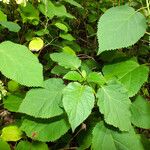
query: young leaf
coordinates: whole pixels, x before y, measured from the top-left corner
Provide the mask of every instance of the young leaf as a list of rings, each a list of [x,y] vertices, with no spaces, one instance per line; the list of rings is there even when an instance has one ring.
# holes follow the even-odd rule
[[[51,79],[46,80],[44,83],[44,88],[31,89],[27,94],[25,98],[20,106],[19,110],[18,111],[29,115],[32,116],[42,118],[48,118],[60,115],[63,113],[63,109],[61,107],[62,103],[61,99],[62,95],[62,89],[65,87],[62,80],[60,79],[51,78]]]
[[[55,26],[61,30],[66,31],[64,32],[68,32],[68,28],[65,24],[58,22],[57,23],[56,21]]]
[[[39,62],[36,56],[31,53],[25,46],[13,43],[9,41],[5,41],[0,44],[0,71],[7,77],[18,82],[19,83],[23,85],[30,86],[42,86],[43,82],[42,67],[42,66]]]
[[[67,33],[60,33],[60,35],[59,36],[63,39],[70,41],[76,40],[75,39],[71,34]]]
[[[49,150],[49,149],[46,143],[38,142],[33,141],[32,143],[31,143],[27,141],[20,141],[15,149],[16,150]]]
[[[64,75],[70,71],[70,69],[67,69],[61,66],[57,65],[51,70],[51,72],[52,74],[59,75],[59,76]]]
[[[81,64],[81,60],[76,56],[66,53],[60,52],[62,53],[54,53],[50,54],[51,59],[56,62],[61,66],[66,67],[64,68],[69,68],[73,70],[75,70],[79,68]]]
[[[129,110],[131,102],[130,101],[128,97],[128,94],[125,88],[119,82],[115,81],[111,81],[106,85],[101,86],[101,88],[99,88],[97,95],[98,101],[97,103],[99,107],[100,112],[103,114],[104,114],[104,119],[106,122],[107,123],[119,128],[122,131],[128,131],[131,125],[130,118],[130,110]]]
[[[7,21],[7,15],[5,15],[0,9],[0,21]]]
[[[150,129],[150,102],[145,100],[143,97],[139,96],[138,96],[134,102],[132,103],[131,108],[132,115],[131,120],[134,125],[141,128]]]
[[[20,129],[16,126],[12,125],[14,126],[8,126],[3,128],[2,131],[1,138],[5,141],[17,141],[21,139],[22,137],[22,133]]]
[[[126,60],[128,61],[124,61],[117,63],[104,66],[103,71],[103,72],[105,76],[110,78],[113,77],[117,77],[121,83],[125,86],[128,91],[130,97],[134,96],[140,89],[144,82],[146,82],[148,77],[149,69],[148,67],[144,65],[139,65],[136,61],[130,60]]]
[[[78,126],[89,116],[94,105],[94,96],[92,88],[88,86],[79,84],[80,83],[74,82],[74,83],[67,84],[69,85],[63,90],[63,105],[65,110],[67,114],[69,119],[69,124],[70,122],[73,132],[77,126]]]
[[[69,124],[64,118],[60,117],[55,118],[42,120],[38,119],[38,120],[25,119],[22,124],[21,129],[26,133],[28,137],[32,138],[32,139],[44,142],[54,141],[58,139],[68,131],[70,127]]]
[[[40,20],[39,16],[39,12],[38,9],[35,8],[34,5],[28,2],[26,7],[20,5],[20,8],[19,6],[18,10],[20,13],[22,20],[23,23],[26,23],[27,22],[34,25],[38,25]]]
[[[8,29],[10,31],[15,32],[19,32],[19,31],[21,28],[18,24],[10,21],[0,21],[0,24],[4,27]]]
[[[96,72],[93,72],[89,73],[89,74],[87,78],[87,81],[90,82],[96,83],[97,84],[101,86],[102,85],[106,83],[105,79],[101,73]]]
[[[100,53],[107,50],[117,49],[130,46],[134,44],[143,36],[146,31],[146,20],[144,16],[140,13],[135,11],[133,8],[126,5],[124,6],[119,6],[111,8],[104,13],[100,19],[98,25],[98,33],[97,33],[99,44],[99,49],[98,53]]]
[[[110,129],[106,127],[105,126],[103,122],[98,122],[93,131],[92,148],[92,150],[144,150],[142,143],[141,144],[139,136],[135,134],[134,130],[131,128],[129,132],[120,132],[113,130]]]
[[[71,71],[67,73],[63,78],[69,80],[82,82],[84,80],[82,76],[76,71]]]

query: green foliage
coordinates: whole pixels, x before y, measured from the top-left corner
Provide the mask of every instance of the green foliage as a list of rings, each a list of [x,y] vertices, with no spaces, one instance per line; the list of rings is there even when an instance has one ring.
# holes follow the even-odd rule
[[[19,108],[21,103],[22,103],[23,97],[22,97],[18,95],[12,95],[14,94],[10,95],[6,98],[7,99],[3,101],[4,107],[6,109],[13,112],[17,112]]]
[[[9,21],[0,21],[0,24],[4,27],[8,29],[10,31],[14,32],[18,32],[21,28],[19,25],[13,22]]]
[[[7,21],[7,15],[5,15],[1,10],[0,12],[0,21]]]
[[[11,150],[9,145],[5,140],[4,142],[1,138],[0,140],[0,148],[3,150]]]
[[[40,6],[38,6],[40,11],[47,17],[49,17],[49,19],[51,19],[55,16],[59,17],[63,17],[74,18],[74,16],[70,15],[72,14],[67,13],[66,9],[64,5],[56,5],[51,2],[52,1],[47,0],[46,1],[42,1],[44,2],[38,5]]]
[[[98,38],[100,46],[99,47],[99,52],[97,53],[100,53],[107,50],[119,49],[120,48],[127,47],[136,43],[144,34],[146,30],[146,20],[144,16],[140,13],[135,11],[132,7],[126,6],[119,6],[117,7],[111,8],[105,12],[103,16],[100,18],[98,26]]]
[[[127,131],[129,130],[131,126],[130,117],[131,116],[129,108],[131,103],[128,97],[128,94],[125,88],[119,83],[115,81],[111,81],[106,85],[102,86],[98,91],[97,95],[98,99],[98,103],[99,109],[102,114],[104,114],[104,119],[107,123],[119,128],[122,131]]]
[[[19,142],[15,150],[30,150],[28,149],[33,150],[48,150],[48,148],[47,144],[40,142],[35,142],[31,143],[27,141],[22,141],[20,142]]]
[[[21,139],[22,137],[22,133],[20,129],[16,126],[6,126],[8,127],[4,127],[2,130],[1,138],[5,141],[17,141]]]
[[[68,131],[70,127],[67,121],[66,122],[66,118],[58,117],[57,118],[53,118],[48,120],[40,120],[38,119],[37,121],[29,119],[24,119],[23,123],[22,124],[21,128],[27,135],[29,137],[35,140],[46,142],[50,141],[54,141],[61,137],[63,135]]]
[[[60,79],[51,78],[51,79],[46,80],[44,83],[44,87],[42,88],[32,89],[27,93],[25,98],[20,106],[19,110],[18,111],[35,117],[42,118],[48,118],[60,115],[64,112],[63,111],[61,107],[62,103],[61,99],[62,95],[62,89],[64,88],[63,81]],[[35,108],[37,109],[34,109]]]
[[[150,60],[149,42],[150,28],[150,6],[148,0],[143,0],[113,1],[107,0],[103,1],[91,0],[20,0],[1,0],[0,3],[0,128],[0,150],[10,150],[10,148],[16,150],[42,150],[73,149],[82,150],[86,149],[99,150],[148,150],[150,146],[149,134],[150,122],[150,105],[149,101],[150,95],[150,76],[149,72]]]
[[[84,80],[83,77],[80,75],[81,74],[76,71],[70,71],[62,78],[69,80],[82,82]]]
[[[150,112],[150,103],[143,98],[144,97],[138,96],[132,104],[131,108],[132,116],[131,120],[132,122],[135,126],[143,128],[148,129],[150,128],[150,118],[149,120]]]
[[[94,96],[92,88],[88,86],[84,86],[76,82],[72,83],[71,83],[64,89],[63,94],[63,105],[66,112],[68,116],[69,120],[70,123],[73,131],[75,130],[77,126],[78,126],[89,116],[94,105]]]
[[[131,97],[135,95],[139,90],[143,84],[144,83],[146,82],[148,77],[149,69],[147,66],[143,65],[139,65],[136,61],[132,60],[126,60],[128,61],[123,61],[118,63],[107,65],[103,68],[103,72],[106,77],[108,78],[117,77],[120,82],[125,86],[128,91],[129,96]]]
[[[23,85],[30,86],[42,86],[43,82],[42,69],[42,65],[39,63],[37,58],[24,46],[10,42],[11,41],[6,41],[0,44],[0,71],[7,77],[14,80]]]
[[[112,130],[112,129],[105,126],[103,122],[100,122],[99,124],[98,122],[93,131],[92,149],[97,150],[101,149],[102,150],[110,149],[113,150],[120,150],[120,149],[124,150],[128,149],[129,150],[143,150],[143,147],[141,143],[140,144],[139,136],[135,134],[134,130],[131,128],[129,132],[123,132],[123,133]]]
[[[66,67],[64,68],[69,68],[73,70],[75,70],[79,68],[81,64],[81,60],[76,56],[66,53],[60,52],[62,53],[54,53],[50,55],[51,59],[56,62],[61,66]]]
[[[38,25],[39,21],[39,12],[31,3],[27,3],[27,6],[26,7],[20,6],[18,10],[20,13],[22,20],[23,23],[29,22],[29,23],[34,25]]]

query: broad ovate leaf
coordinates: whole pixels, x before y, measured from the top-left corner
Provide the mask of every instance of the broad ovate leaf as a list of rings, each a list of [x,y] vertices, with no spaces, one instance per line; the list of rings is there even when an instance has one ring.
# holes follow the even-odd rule
[[[65,86],[64,85],[62,80],[60,79],[51,78],[51,79],[46,80],[44,83],[44,88],[31,89],[29,92],[28,91],[25,98],[20,106],[19,110],[18,111],[29,115],[32,116],[40,118],[48,118],[60,115],[63,113],[62,104],[62,91]]]
[[[141,128],[150,129],[150,102],[142,97],[143,96],[138,96],[133,103],[132,102],[131,109],[132,115],[131,120],[134,125]]]
[[[140,89],[143,84],[147,81],[149,72],[149,68],[147,66],[143,65],[139,65],[136,61],[132,60],[126,60],[128,61],[124,61],[113,64],[108,65],[104,66],[103,71],[105,77],[109,78],[113,77],[117,77],[121,83],[125,86],[128,91],[130,97],[134,96]]]
[[[60,116],[61,117],[55,117],[51,119],[46,119],[42,120],[38,119],[36,120],[25,118],[21,126],[21,130],[22,130],[26,133],[28,137],[32,138],[32,139],[44,142],[54,141],[58,139],[68,131],[70,127],[69,123],[68,123],[64,117]]]
[[[98,122],[93,131],[92,148],[92,150],[144,150],[143,146],[138,135],[137,136],[132,127],[129,131],[130,132],[119,132],[111,129],[105,126],[103,122]]]
[[[31,143],[27,141],[20,141],[15,149],[16,150],[49,150],[48,145],[45,143],[34,141]]]
[[[62,52],[60,53],[52,53],[50,56],[52,60],[56,62],[61,66],[66,67],[64,68],[69,68],[75,70],[79,68],[81,64],[81,61],[77,56],[70,54]]]
[[[91,111],[94,106],[94,100],[95,100],[92,88],[88,86],[84,85],[80,85],[82,84],[75,82],[67,85],[63,91],[63,105],[66,112],[68,116],[69,120],[69,122],[71,125],[72,130],[74,131],[76,128],[78,126],[90,115]]]
[[[43,79],[42,66],[39,62],[36,56],[29,51],[28,48],[22,45],[13,43],[14,42],[7,41],[0,43],[0,70],[4,76],[5,75],[8,78],[14,80],[23,85],[30,86],[42,86],[43,82]]]
[[[32,39],[29,44],[29,49],[32,51],[38,51],[43,48],[44,44],[43,40],[41,39],[42,38],[36,37]]]
[[[97,103],[99,107],[100,112],[103,114],[104,114],[104,120],[109,124],[119,128],[122,131],[128,131],[131,126],[130,115],[131,117],[130,110],[130,105],[131,103],[128,97],[128,94],[126,90],[121,83],[120,83],[116,81],[110,81],[110,82],[106,84],[108,85],[104,85],[99,88],[97,95],[98,101]]]
[[[144,16],[139,12],[135,11],[133,8],[126,5],[124,6],[119,6],[108,9],[101,17],[98,24],[98,31],[97,33],[99,45],[99,49],[98,53],[100,53],[104,51],[109,50],[117,49],[130,46],[136,43],[144,34],[146,30],[146,20]]]
[[[10,125],[12,126],[7,126],[2,129],[2,131],[1,138],[5,141],[17,141],[21,139],[22,137],[22,133],[20,129],[16,126],[14,125]]]

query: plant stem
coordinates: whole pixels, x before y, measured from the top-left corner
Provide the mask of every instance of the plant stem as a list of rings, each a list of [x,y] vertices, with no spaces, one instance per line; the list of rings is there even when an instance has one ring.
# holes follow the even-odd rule
[[[150,4],[148,0],[146,0],[146,4],[148,13],[148,17],[150,14]]]

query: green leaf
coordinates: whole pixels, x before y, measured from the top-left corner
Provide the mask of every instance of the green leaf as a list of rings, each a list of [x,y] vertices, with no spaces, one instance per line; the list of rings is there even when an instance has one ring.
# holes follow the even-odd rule
[[[27,141],[20,141],[17,146],[15,150],[49,150],[49,149],[46,143],[38,142],[33,141],[32,143],[31,143]]]
[[[120,132],[113,130],[110,129],[106,127],[103,123],[104,122],[98,122],[93,131],[92,148],[92,150],[144,150],[143,147],[142,142],[141,144],[139,136],[135,134],[134,130],[131,128],[129,132]]]
[[[93,72],[89,73],[89,74],[87,78],[87,81],[90,82],[96,83],[97,84],[101,86],[102,85],[106,83],[105,79],[101,73],[96,72]]]
[[[17,141],[21,139],[22,137],[22,133],[20,129],[16,126],[12,125],[13,126],[8,126],[3,128],[2,131],[1,138],[5,141]]]
[[[81,60],[76,56],[66,53],[60,52],[62,53],[54,53],[50,54],[51,59],[56,62],[61,66],[66,67],[64,68],[69,68],[75,70],[79,68],[81,64]]]
[[[69,73],[69,69],[67,69],[61,66],[58,65],[54,67],[51,71],[52,74],[59,75],[60,76],[61,75],[65,75],[68,71]]]
[[[56,21],[55,26],[61,30],[66,31],[64,32],[68,32],[68,28],[65,24],[58,22],[57,23]]]
[[[42,86],[43,82],[42,67],[42,66],[39,62],[36,56],[29,51],[25,46],[13,43],[9,41],[5,41],[0,44],[0,70],[6,77],[16,81],[21,84],[23,85],[30,86]]]
[[[132,115],[131,120],[134,125],[141,128],[150,129],[150,102],[143,98],[144,97],[138,96],[134,102],[132,103],[131,108]]]
[[[5,15],[0,9],[0,21],[7,21],[7,15]]]
[[[25,98],[20,106],[19,110],[18,111],[29,115],[32,116],[42,118],[48,118],[60,115],[63,113],[63,109],[61,108],[62,104],[62,98],[61,100],[62,95],[62,91],[65,86],[64,85],[62,80],[60,79],[51,78],[51,79],[46,80],[44,83],[44,88],[31,89],[29,92],[28,91]]]
[[[126,5],[124,6],[119,6],[108,9],[101,17],[98,24],[98,33],[97,33],[99,45],[99,49],[98,53],[100,53],[107,50],[117,49],[130,46],[134,44],[143,36],[146,31],[146,20],[144,16],[140,13],[134,10],[133,8]]]
[[[128,91],[130,97],[134,96],[140,89],[144,82],[146,82],[148,77],[149,69],[148,67],[144,65],[139,65],[136,61],[130,60],[126,60],[128,61],[123,61],[118,63],[107,65],[103,68],[103,72],[105,76],[110,78],[113,77],[117,77],[121,83],[125,86]]]
[[[27,22],[34,25],[38,25],[39,23],[39,13],[38,9],[37,9],[33,6],[34,5],[28,2],[26,6],[26,7],[20,5],[20,8],[19,6],[18,10],[20,13],[23,23],[26,23]]]
[[[4,142],[1,138],[0,140],[0,149],[3,150],[11,150],[9,145],[5,140]]]
[[[74,0],[63,0],[71,4],[72,5],[77,6],[75,7],[83,8],[81,5]]]
[[[10,31],[15,32],[19,32],[19,31],[21,28],[18,24],[10,21],[0,21],[0,24],[4,27],[8,29]]]
[[[63,78],[69,80],[82,82],[84,80],[82,76],[76,71],[71,71],[67,73]]]
[[[38,6],[39,10],[47,17],[49,17],[49,19],[51,19],[55,16],[59,17],[63,17],[74,18],[74,16],[70,15],[72,14],[67,13],[66,9],[64,5],[58,5],[58,6],[53,4],[52,2],[47,0],[48,1],[43,1],[43,3],[40,3]]]
[[[79,84],[80,83],[75,82],[67,85],[63,91],[63,105],[65,110],[67,114],[69,119],[69,124],[70,122],[73,131],[74,131],[76,127],[80,125],[90,114],[92,109],[94,106],[94,100],[95,100],[92,88],[88,86]]]
[[[60,117],[55,118],[42,120],[38,119],[37,120],[25,119],[22,124],[21,129],[26,133],[28,137],[32,138],[32,139],[44,142],[54,141],[58,139],[68,131],[70,127],[68,123],[64,118]]]
[[[60,35],[59,36],[63,39],[70,41],[74,41],[75,39],[71,34],[67,33],[60,33]]]
[[[68,46],[66,46],[62,48],[63,52],[66,53],[73,55],[77,56],[76,55],[76,54],[74,50],[70,47]]]
[[[49,35],[47,34],[49,34],[49,30],[47,29],[41,29],[35,32],[35,34],[39,36]]]
[[[119,128],[122,131],[128,131],[131,125],[130,120],[130,110],[129,110],[131,102],[130,101],[128,97],[128,94],[125,88],[119,82],[115,81],[111,81],[106,85],[104,85],[99,88],[97,95],[98,101],[97,103],[99,107],[100,112],[103,114],[104,114],[104,120],[109,124]]]
[[[4,107],[6,109],[13,112],[17,112],[21,103],[22,103],[23,98],[16,95],[10,95],[6,98],[7,99],[3,101]]]

